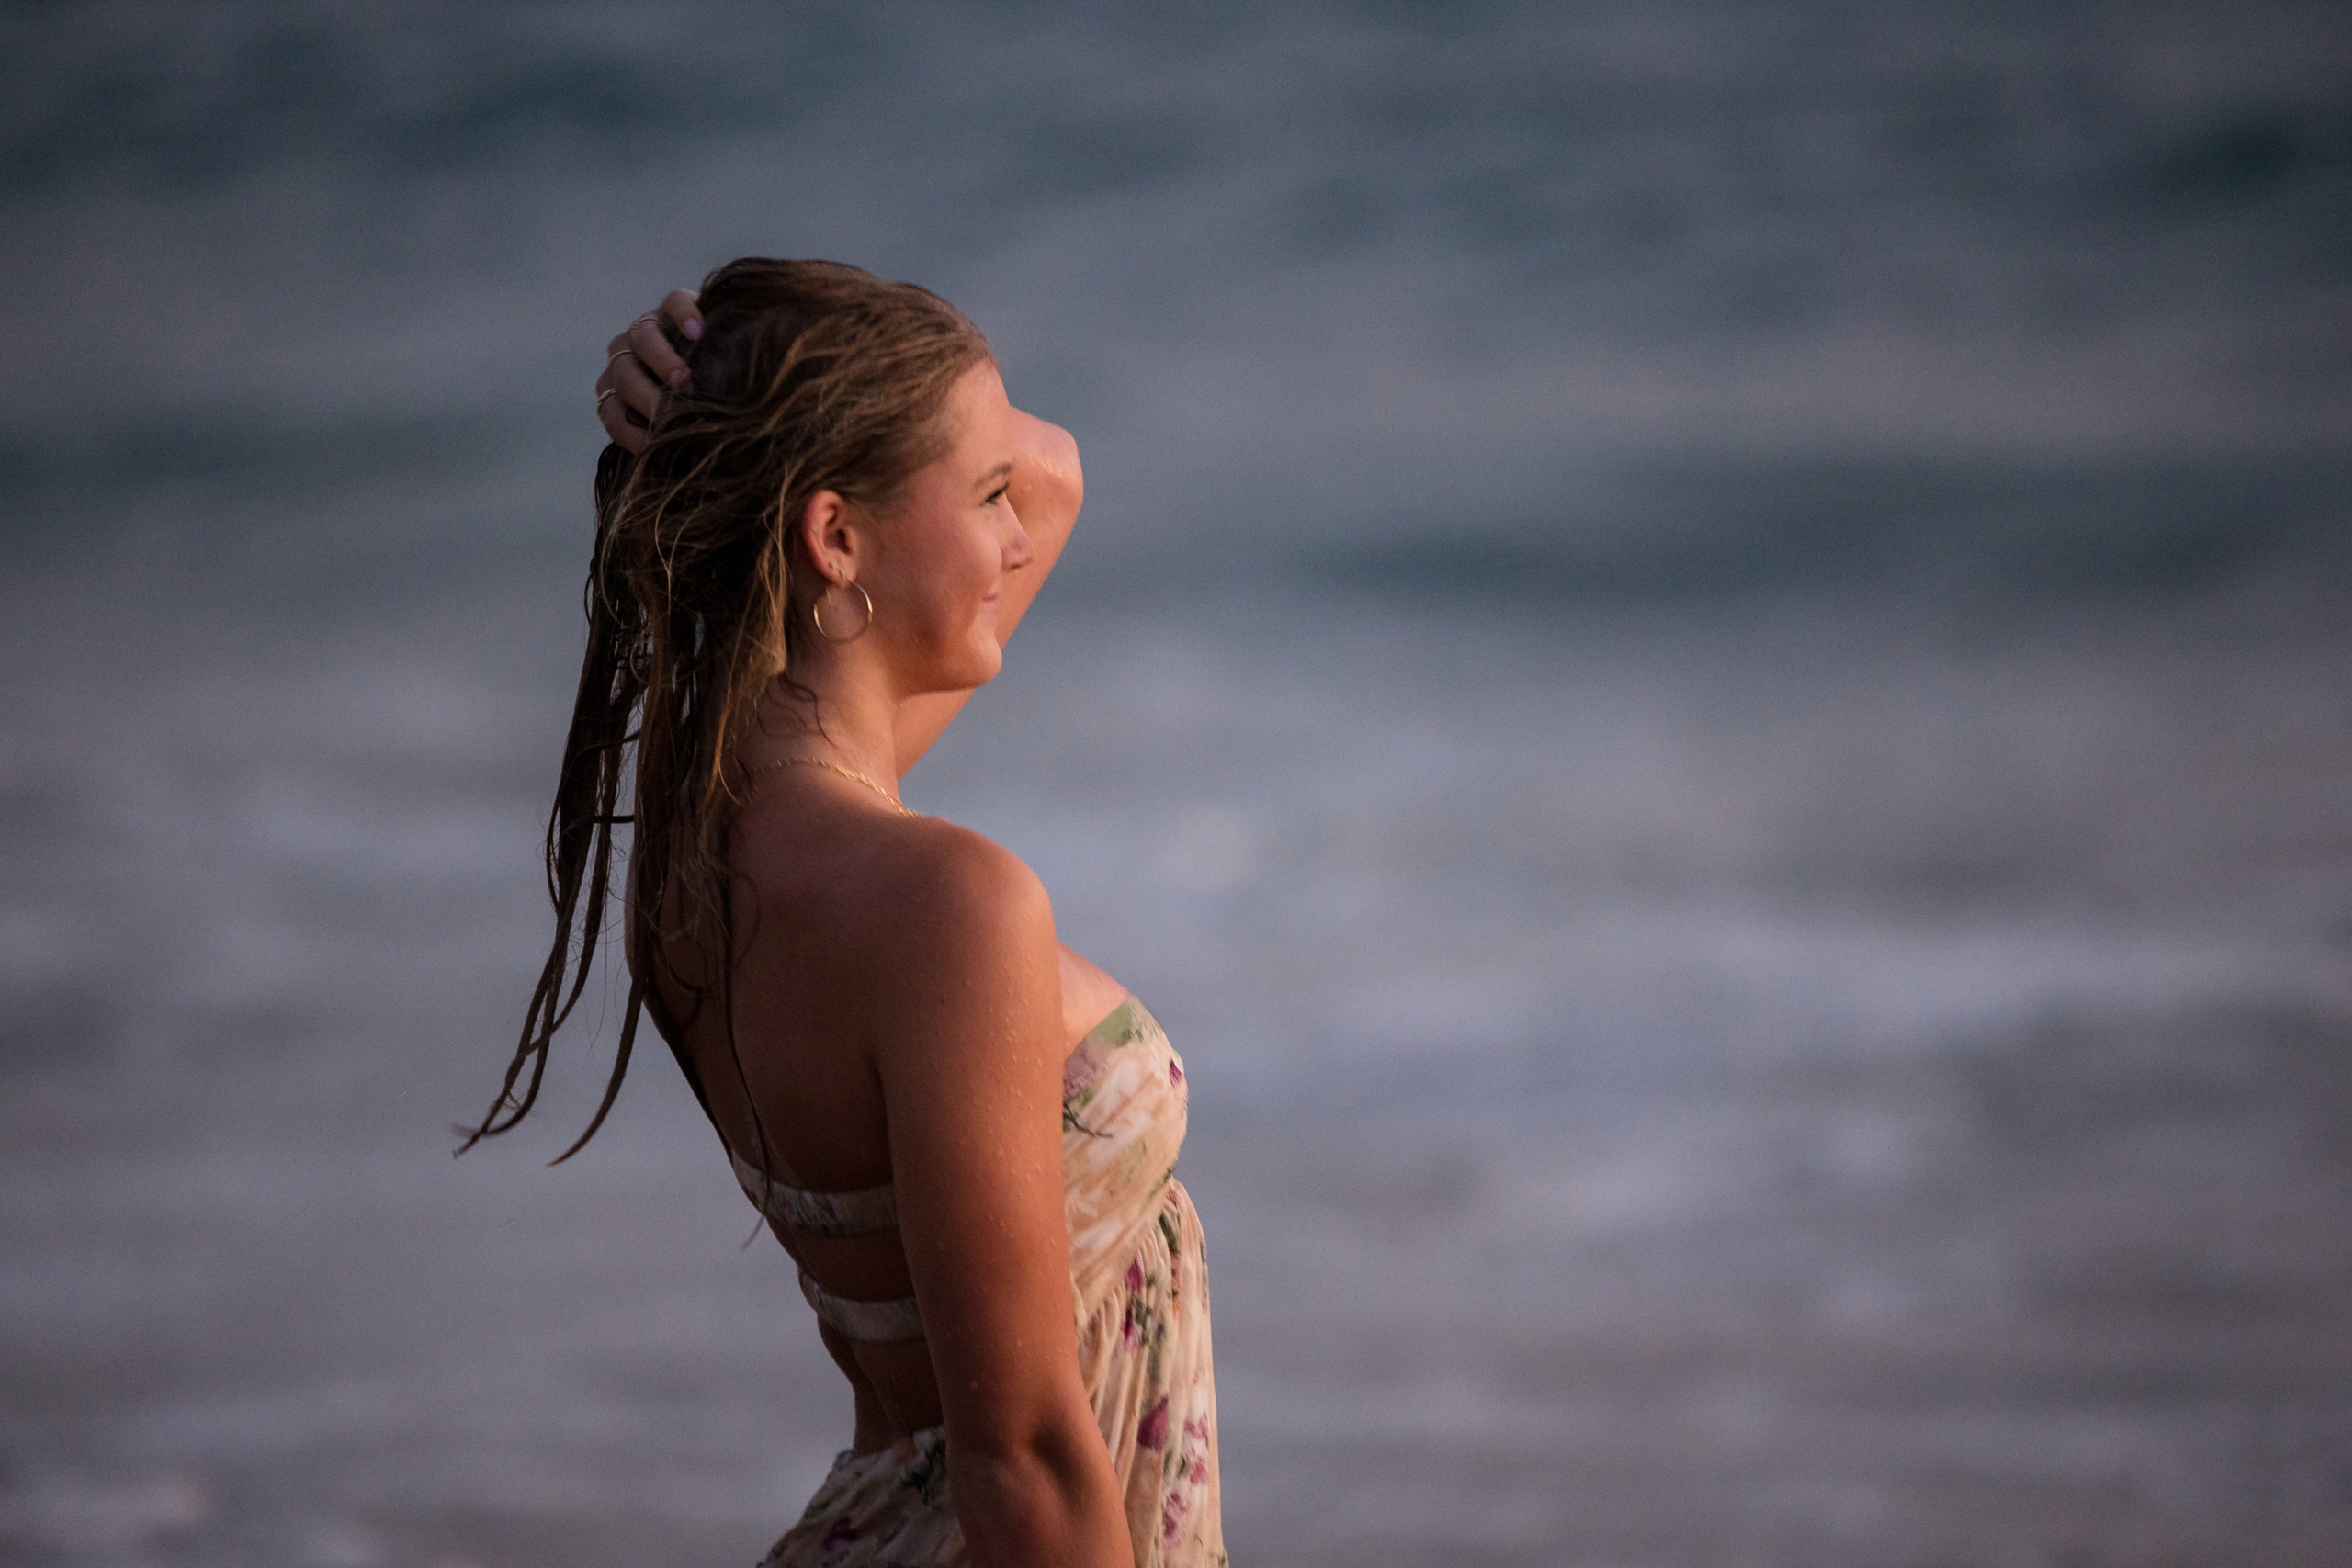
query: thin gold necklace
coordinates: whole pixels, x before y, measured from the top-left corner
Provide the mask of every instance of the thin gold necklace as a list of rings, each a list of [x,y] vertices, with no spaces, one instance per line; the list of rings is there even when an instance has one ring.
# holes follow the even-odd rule
[[[918,815],[877,782],[869,776],[829,761],[806,757],[786,757],[745,771],[747,778],[789,767],[798,766],[820,768],[860,784],[880,795],[899,814],[911,817]]]

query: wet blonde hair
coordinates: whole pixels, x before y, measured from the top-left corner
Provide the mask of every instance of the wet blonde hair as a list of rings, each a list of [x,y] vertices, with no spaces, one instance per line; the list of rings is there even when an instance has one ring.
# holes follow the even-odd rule
[[[553,1038],[584,991],[610,894],[615,826],[630,827],[626,893],[631,986],[613,1067],[594,1119],[557,1163],[577,1152],[600,1127],[618,1093],[657,966],[669,942],[684,939],[705,952],[727,1017],[735,948],[729,915],[727,833],[738,798],[732,750],[771,682],[791,671],[810,633],[804,608],[821,586],[797,551],[795,525],[809,498],[825,490],[885,513],[908,480],[948,447],[941,411],[961,376],[991,356],[984,337],[959,310],[932,292],[838,263],[745,258],[718,268],[702,286],[703,336],[685,349],[691,388],[666,395],[639,457],[607,446],[596,471],[596,543],[586,592],[588,642],[545,848],[557,931],[496,1101],[458,1151],[515,1126],[537,1101]],[[631,812],[620,811],[632,754]]]

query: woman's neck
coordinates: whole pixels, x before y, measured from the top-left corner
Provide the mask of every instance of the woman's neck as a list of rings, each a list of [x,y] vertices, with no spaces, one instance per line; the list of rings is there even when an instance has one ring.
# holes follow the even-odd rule
[[[812,672],[795,684],[780,674],[770,684],[753,716],[751,731],[739,750],[739,761],[754,767],[789,757],[821,759],[889,784],[896,781],[896,728],[899,701],[865,672],[835,666]]]

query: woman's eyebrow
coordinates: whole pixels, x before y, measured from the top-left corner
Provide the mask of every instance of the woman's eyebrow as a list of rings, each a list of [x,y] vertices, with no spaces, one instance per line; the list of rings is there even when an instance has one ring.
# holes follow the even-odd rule
[[[1012,473],[1014,466],[1012,461],[1006,460],[990,468],[977,480],[974,489],[978,491],[989,489]]]

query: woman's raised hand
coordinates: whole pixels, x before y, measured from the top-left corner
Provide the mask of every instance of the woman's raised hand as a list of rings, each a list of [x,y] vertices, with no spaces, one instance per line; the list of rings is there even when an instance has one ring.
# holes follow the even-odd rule
[[[673,289],[655,310],[639,316],[608,343],[608,363],[595,381],[597,417],[612,441],[633,453],[643,451],[650,421],[664,389],[686,385],[690,373],[673,344],[672,334],[688,341],[698,341],[703,326],[695,292]]]

